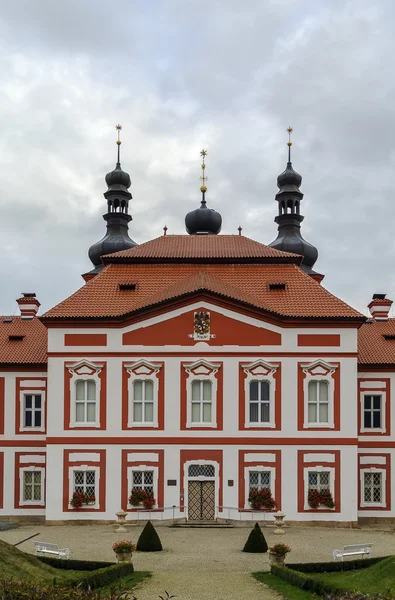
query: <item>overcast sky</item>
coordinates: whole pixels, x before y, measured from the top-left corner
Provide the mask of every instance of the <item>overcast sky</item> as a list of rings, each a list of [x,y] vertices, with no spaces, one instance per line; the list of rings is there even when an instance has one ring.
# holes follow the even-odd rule
[[[83,285],[81,274],[92,268],[86,251],[105,234],[104,175],[116,165],[115,123],[123,124],[122,167],[132,175],[130,235],[138,244],[161,235],[166,224],[170,235],[185,233],[184,214],[200,205],[200,150],[207,147],[208,205],[223,215],[223,233],[236,233],[240,224],[246,236],[268,244],[277,236],[276,177],[286,166],[288,125],[294,128],[292,154],[294,168],[303,176],[302,234],[320,250],[315,269],[325,274],[324,286],[362,312],[375,292],[386,293],[395,300],[395,165],[394,38],[395,4],[392,0],[204,0],[16,0],[2,3],[0,18],[0,313],[19,313],[15,301],[21,292],[36,292],[44,312]]]

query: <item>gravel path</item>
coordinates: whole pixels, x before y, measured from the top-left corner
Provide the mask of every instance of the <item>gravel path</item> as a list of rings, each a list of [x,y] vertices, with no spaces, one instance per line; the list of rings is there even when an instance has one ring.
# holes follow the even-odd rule
[[[135,570],[153,571],[153,577],[147,580],[137,591],[138,600],[151,600],[167,591],[176,595],[178,600],[218,600],[243,597],[252,600],[278,600],[277,594],[251,577],[250,572],[269,570],[269,559],[267,554],[262,555],[248,554],[241,551],[251,528],[217,529],[191,529],[159,527],[157,529],[165,551],[158,553],[136,553],[133,559]],[[287,543],[293,549],[288,560],[294,562],[332,561],[332,550],[352,543],[374,542],[373,555],[394,554],[395,535],[391,530],[359,529],[293,527],[286,530],[285,536],[275,536],[271,528],[262,528],[269,546],[277,542]],[[111,561],[115,558],[111,547],[114,540],[131,539],[135,542],[143,528],[139,526],[130,526],[126,534],[117,534],[112,526],[83,525],[79,526],[24,526],[14,530],[0,532],[0,539],[13,544],[35,533],[41,532],[35,539],[57,543],[64,547],[70,547],[72,558]],[[34,548],[31,540],[20,545],[19,549],[32,553]]]

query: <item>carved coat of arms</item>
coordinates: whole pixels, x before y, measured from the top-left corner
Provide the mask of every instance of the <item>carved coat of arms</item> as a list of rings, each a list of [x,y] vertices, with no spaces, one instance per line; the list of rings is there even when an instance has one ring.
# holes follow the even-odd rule
[[[195,340],[210,340],[210,313],[205,311],[194,312],[194,332],[193,336]]]

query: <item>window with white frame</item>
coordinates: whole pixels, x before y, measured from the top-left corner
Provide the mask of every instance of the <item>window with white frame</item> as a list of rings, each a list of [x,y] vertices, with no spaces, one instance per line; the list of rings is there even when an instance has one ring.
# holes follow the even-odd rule
[[[152,379],[135,379],[132,384],[132,401],[133,423],[154,423],[154,384]]]
[[[249,493],[253,489],[259,490],[266,489],[271,490],[271,471],[249,471]]]
[[[308,423],[313,424],[328,424],[329,418],[329,386],[328,381],[320,379],[321,380],[310,380],[308,384]]]
[[[211,380],[204,379],[202,380],[193,380],[191,383],[192,394],[191,395],[191,423],[212,423],[212,391],[213,385]]]
[[[23,503],[39,504],[43,503],[43,489],[44,477],[42,469],[33,470],[29,469],[24,469],[22,472],[22,497],[21,499]]]
[[[363,474],[363,492],[364,504],[382,504],[383,500],[382,485],[382,472],[366,472],[366,470]]]
[[[42,394],[24,393],[23,396],[23,423],[22,421],[23,428],[42,428],[43,424],[43,409]]]
[[[270,382],[266,380],[252,380],[249,384],[249,419],[250,423],[269,423],[271,418],[270,411]]]
[[[74,470],[73,477],[74,477],[73,486],[73,492],[81,492],[91,496],[96,496],[96,470]]]
[[[365,394],[363,398],[363,425],[364,429],[382,429],[382,396],[379,394]]]
[[[313,490],[322,491],[330,488],[331,481],[330,480],[330,471],[308,471],[308,489]]]
[[[154,470],[132,470],[132,489],[141,489],[154,495]]]
[[[75,383],[75,419],[76,423],[96,423],[96,392],[97,394],[96,385],[96,381],[91,379],[77,379]]]

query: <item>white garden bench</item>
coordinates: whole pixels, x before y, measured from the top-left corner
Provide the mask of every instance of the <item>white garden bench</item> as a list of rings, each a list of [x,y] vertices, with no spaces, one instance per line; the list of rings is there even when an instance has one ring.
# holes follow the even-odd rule
[[[344,557],[351,556],[361,556],[366,557],[366,556],[370,557],[371,553],[372,543],[367,543],[363,544],[358,544],[348,545],[344,546],[342,550],[337,549],[333,550],[333,560],[340,559],[343,561]]]
[[[60,549],[58,545],[53,543],[49,543],[40,541],[34,541],[35,549],[35,553],[36,555],[41,553],[46,554],[54,555],[60,558],[65,559],[69,559],[70,555],[70,550],[67,548]]]

